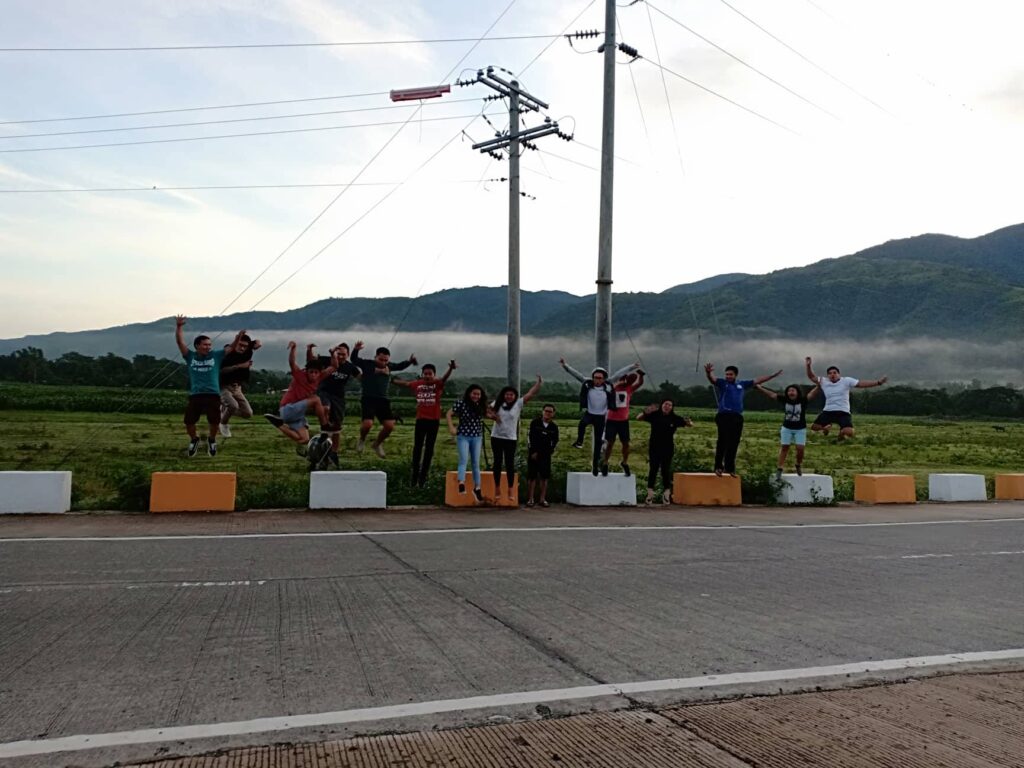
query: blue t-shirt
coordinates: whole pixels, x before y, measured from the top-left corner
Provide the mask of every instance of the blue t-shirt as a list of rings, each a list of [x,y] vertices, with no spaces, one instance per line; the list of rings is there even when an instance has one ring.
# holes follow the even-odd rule
[[[718,395],[718,411],[743,414],[743,400],[746,391],[754,386],[754,380],[737,380],[731,383],[722,378],[717,378],[715,384]]]
[[[202,355],[190,349],[184,356],[188,370],[190,395],[212,394],[220,395],[220,367],[225,354],[225,350],[215,350],[208,354]]]

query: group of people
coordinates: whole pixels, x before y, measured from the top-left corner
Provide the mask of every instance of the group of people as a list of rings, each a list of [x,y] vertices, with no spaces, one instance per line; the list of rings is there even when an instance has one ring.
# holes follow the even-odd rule
[[[263,416],[296,446],[296,451],[316,467],[339,466],[338,453],[349,385],[358,380],[361,388],[361,422],[356,451],[363,451],[376,420],[381,427],[369,445],[378,456],[385,457],[384,444],[396,426],[388,389],[393,384],[410,390],[417,401],[410,479],[414,487],[425,487],[442,418],[442,398],[447,381],[458,365],[452,359],[440,377],[434,364],[424,364],[414,379],[395,378],[393,374],[419,364],[415,355],[393,362],[388,347],[378,347],[372,358],[362,358],[363,342],[340,343],[321,355],[308,343],[303,367],[298,366],[296,341],[288,344],[291,382],[281,399],[278,412]],[[809,392],[793,383],[780,393],[763,387],[783,371],[741,381],[737,366],[727,366],[721,379],[710,362],[704,368],[717,400],[714,473],[736,475],[736,458],[742,434],[745,394],[753,388],[776,401],[783,412],[777,473],[781,477],[791,447],[796,446],[796,472],[801,475],[807,436],[807,405],[819,392],[825,396],[825,405],[809,429],[826,434],[837,426],[839,442],[854,436],[849,391],[883,385],[888,379],[865,380],[842,376],[838,366],[829,366],[824,377],[814,374],[811,357],[805,359],[805,374],[813,385]],[[187,454],[194,457],[201,446],[196,426],[204,414],[209,425],[208,454],[217,455],[217,436],[231,437],[230,418],[251,418],[254,413],[243,392],[260,342],[240,330],[229,344],[215,351],[210,336],[197,335],[190,350],[184,339],[185,316],[176,317],[175,339],[189,372],[189,397],[184,420],[189,439]],[[501,497],[501,475],[505,472],[507,497],[513,501],[519,423],[524,405],[540,393],[541,375],[522,397],[514,386],[503,387],[494,400],[489,400],[482,386],[472,383],[445,414],[448,430],[455,439],[458,455],[457,476],[459,494],[466,494],[467,469],[472,476],[474,496],[481,501],[481,454],[486,420],[493,422],[490,431],[495,496]],[[630,476],[630,414],[633,395],[644,385],[645,373],[637,361],[609,375],[604,367],[595,367],[588,378],[562,358],[558,361],[566,372],[580,382],[579,403],[581,414],[573,447],[582,448],[589,428],[592,432],[591,472],[606,477],[616,441],[621,445],[621,469]],[[667,398],[644,409],[636,418],[649,423],[647,503],[652,503],[659,474],[662,481],[664,502],[669,504],[675,431],[694,422],[675,413],[673,400]],[[553,405],[547,404],[529,426],[527,438],[527,505],[545,505],[552,456],[560,438]],[[321,431],[311,437],[307,418],[313,414]]]

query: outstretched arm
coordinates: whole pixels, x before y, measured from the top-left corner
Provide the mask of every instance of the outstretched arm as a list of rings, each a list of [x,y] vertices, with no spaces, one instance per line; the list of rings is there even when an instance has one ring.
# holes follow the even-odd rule
[[[809,402],[819,395],[821,391],[820,386],[816,385],[808,392],[806,400]]]
[[[528,402],[539,392],[542,382],[542,377],[538,374],[537,374],[535,383],[522,397],[524,404]]]
[[[762,386],[759,384],[755,383],[756,388],[763,394],[774,400],[778,399],[779,395],[775,392]]]
[[[288,356],[289,370],[294,374],[301,373],[301,369],[297,366],[296,359],[296,351],[297,345],[295,341],[288,341],[289,358]]]
[[[559,359],[559,362],[565,371],[582,383],[584,383],[586,380],[582,373],[581,373],[568,364],[564,357]]]
[[[712,385],[716,385],[717,378],[714,374],[714,367],[712,363],[709,362],[704,365],[705,374],[707,379]]]
[[[186,318],[182,315],[178,315],[175,319],[176,320],[175,339],[179,350],[182,356],[186,356],[189,351],[187,345],[185,344],[183,328],[186,322]]]
[[[634,362],[610,374],[610,381],[615,382],[622,377],[632,372],[640,370],[641,366],[639,362]]]
[[[771,374],[759,377],[754,380],[755,385],[759,385],[771,380],[781,375],[783,371],[781,369]]]
[[[637,371],[638,379],[636,384],[632,389],[633,393],[637,391],[644,386],[645,380],[645,372],[639,368]]]
[[[440,382],[443,387],[446,383],[450,377],[453,371],[457,368],[456,361],[453,359],[449,361],[448,369],[442,377],[441,376]]]
[[[884,385],[888,379],[885,375],[877,380],[871,381],[859,380],[855,388],[870,388]]]
[[[812,369],[812,358],[808,356],[805,359],[805,367],[807,376],[810,381],[816,384],[818,383],[818,377],[814,373]]]
[[[641,413],[637,415],[637,420],[647,420],[645,417],[648,415],[653,413],[660,408],[660,405],[652,404],[645,407]]]
[[[405,380],[393,377],[390,382],[393,385],[408,388],[412,388],[414,380]]]

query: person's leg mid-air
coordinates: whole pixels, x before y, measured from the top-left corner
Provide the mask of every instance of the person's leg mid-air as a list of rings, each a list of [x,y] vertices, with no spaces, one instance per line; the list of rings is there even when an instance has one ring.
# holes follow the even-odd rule
[[[592,472],[594,476],[598,475],[599,471],[606,476],[608,473],[608,467],[602,460],[606,420],[605,416],[601,416],[590,414],[590,418],[592,429],[593,441],[592,464]]]

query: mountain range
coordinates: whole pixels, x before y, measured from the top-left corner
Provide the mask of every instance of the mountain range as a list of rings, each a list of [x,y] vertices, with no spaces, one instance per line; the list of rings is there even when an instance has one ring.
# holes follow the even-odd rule
[[[971,239],[934,234],[895,240],[846,256],[761,275],[731,273],[669,288],[659,293],[616,293],[612,318],[617,332],[694,330],[741,338],[905,339],[919,337],[1003,341],[1024,338],[1024,223]],[[259,311],[190,319],[190,327],[214,331],[247,328],[260,331],[327,330],[362,328],[394,329],[399,322],[403,332],[459,330],[482,333],[505,333],[505,287],[473,287],[444,290],[416,298],[327,298],[293,310],[279,312]],[[174,324],[169,317],[154,321],[98,330],[56,333],[0,340],[0,354],[33,345],[51,357],[73,350],[85,354],[152,352],[154,334],[167,335]],[[593,333],[594,297],[555,291],[522,292],[522,333],[538,337],[588,335]]]

